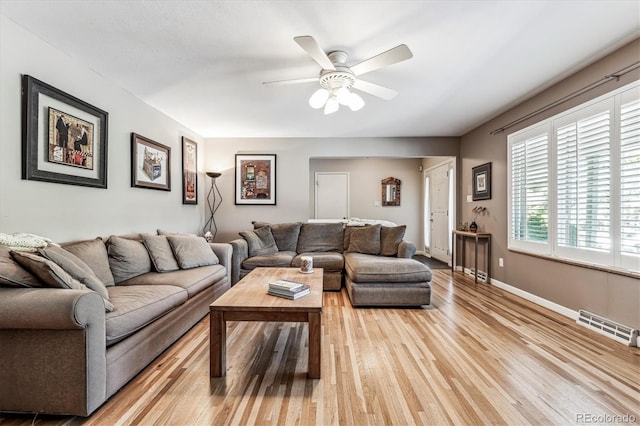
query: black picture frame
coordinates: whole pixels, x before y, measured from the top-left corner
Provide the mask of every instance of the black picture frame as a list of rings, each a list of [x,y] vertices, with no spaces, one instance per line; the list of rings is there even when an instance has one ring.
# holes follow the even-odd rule
[[[100,188],[107,189],[108,148],[108,116],[107,112],[37,79],[29,75],[22,75],[22,179]],[[75,167],[73,162],[59,161],[50,161],[52,142],[57,141],[57,131],[49,126],[50,110],[67,115],[78,123],[89,123],[91,130],[90,140],[82,142],[91,144],[91,168],[79,163]],[[73,154],[73,142],[66,136],[66,143],[60,142],[60,151],[64,151],[61,158]],[[82,155],[87,155],[78,147],[78,161],[83,162]]]
[[[276,205],[276,154],[235,154],[235,205]]]
[[[491,199],[491,162],[489,162],[472,168],[472,182],[473,190],[472,197],[473,201]]]
[[[198,184],[197,161],[197,143],[189,138],[182,136],[182,180],[183,204],[192,205],[198,205]]]
[[[136,187],[168,191],[171,191],[171,148],[135,133],[131,133],[131,186]]]

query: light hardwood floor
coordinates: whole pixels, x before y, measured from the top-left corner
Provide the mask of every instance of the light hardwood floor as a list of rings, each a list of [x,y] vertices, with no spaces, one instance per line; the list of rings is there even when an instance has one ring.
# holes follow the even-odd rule
[[[341,293],[324,292],[322,363],[322,380],[307,380],[307,325],[303,323],[262,323],[236,322],[228,324],[227,377],[209,380],[208,316],[88,419],[37,417],[34,424],[143,425],[301,424],[306,425],[356,424],[433,425],[519,424],[571,424],[640,422],[640,349],[627,347],[576,325],[573,321],[484,283],[475,285],[471,279],[445,270],[434,270],[432,307],[420,309],[352,309],[344,289]],[[32,417],[0,417],[0,425],[31,425]]]

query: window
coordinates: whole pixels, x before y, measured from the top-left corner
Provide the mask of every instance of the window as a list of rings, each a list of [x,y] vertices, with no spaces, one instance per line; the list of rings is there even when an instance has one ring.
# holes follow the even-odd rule
[[[591,263],[607,267],[640,271],[640,98],[639,83],[629,86],[508,136],[509,186],[509,247],[538,254]]]

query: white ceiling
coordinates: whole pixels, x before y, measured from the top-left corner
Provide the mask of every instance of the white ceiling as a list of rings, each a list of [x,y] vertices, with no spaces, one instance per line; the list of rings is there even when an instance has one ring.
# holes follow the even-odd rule
[[[640,35],[640,3],[636,1],[181,1],[98,1],[0,0],[1,13],[87,66],[204,137],[371,137],[394,136],[459,136],[533,94]],[[262,85],[267,81],[317,76],[320,68],[292,39],[299,35],[312,35],[326,51],[343,50],[350,54],[349,66],[403,43],[410,47],[414,58],[368,74],[363,79],[397,90],[400,94],[389,102],[362,93],[366,106],[356,113],[344,108],[328,117],[308,106],[308,98],[318,87],[316,83],[282,86]]]

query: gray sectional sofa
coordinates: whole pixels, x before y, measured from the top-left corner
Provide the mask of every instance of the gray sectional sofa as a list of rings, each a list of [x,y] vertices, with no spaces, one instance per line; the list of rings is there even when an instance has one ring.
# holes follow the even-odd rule
[[[341,223],[287,223],[273,224],[262,222],[253,222],[254,230],[240,232],[241,238],[229,242],[233,248],[231,272],[232,285],[238,281],[256,267],[300,267],[302,256],[313,257],[313,265],[324,270],[324,290],[340,290],[344,282],[353,306],[413,306],[430,304],[431,290],[431,272],[428,267],[412,258],[416,250],[414,243],[403,240],[406,226],[387,227],[378,224],[365,226],[345,226]]]
[[[180,235],[150,235],[146,234],[81,241],[57,246],[51,244],[35,253],[11,252],[5,245],[0,247],[0,412],[18,412],[64,414],[88,416],[208,313],[208,306],[230,287],[231,246],[227,244],[208,244],[203,238]]]

